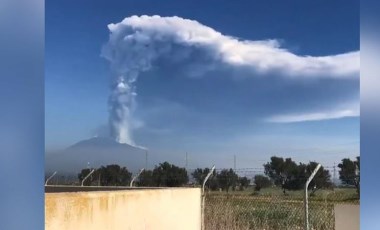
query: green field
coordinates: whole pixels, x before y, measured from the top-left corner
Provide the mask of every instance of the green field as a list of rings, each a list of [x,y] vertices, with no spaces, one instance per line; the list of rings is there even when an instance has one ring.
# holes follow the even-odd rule
[[[259,193],[254,193],[253,190],[227,192],[211,192],[206,195],[205,214],[205,224],[206,230],[231,230],[260,229],[273,230],[275,229],[288,230],[304,229],[304,216],[303,195],[303,191],[296,191],[288,192],[285,196],[279,188],[264,189]],[[335,189],[333,190],[318,190],[309,200],[309,207],[310,229],[317,230],[334,229],[334,205],[338,203],[348,203],[359,204],[359,198],[355,189]]]

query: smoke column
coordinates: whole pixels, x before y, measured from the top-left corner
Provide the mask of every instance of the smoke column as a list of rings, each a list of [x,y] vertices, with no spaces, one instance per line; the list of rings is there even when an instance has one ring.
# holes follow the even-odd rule
[[[100,55],[109,61],[111,70],[111,94],[109,98],[109,123],[112,137],[119,142],[134,145],[132,134],[133,124],[133,112],[135,108],[136,89],[135,82],[141,73],[150,70],[159,60],[160,68],[165,64],[169,74],[173,74],[175,68],[177,75],[192,77],[202,77],[208,72],[216,70],[230,76],[234,75],[250,77],[269,73],[294,78],[328,78],[355,79],[359,78],[360,60],[360,55],[358,51],[319,57],[296,55],[281,47],[277,40],[263,40],[259,41],[241,40],[221,33],[196,21],[175,17],[145,16],[131,16],[118,23],[107,25],[110,33],[108,42],[104,46]]]
[[[131,81],[126,80],[122,75],[112,84],[112,90],[111,94],[109,98],[109,117],[110,133],[113,138],[120,143],[126,143],[131,145],[135,145],[131,133],[131,127],[132,113],[135,106],[135,99],[136,93]]]

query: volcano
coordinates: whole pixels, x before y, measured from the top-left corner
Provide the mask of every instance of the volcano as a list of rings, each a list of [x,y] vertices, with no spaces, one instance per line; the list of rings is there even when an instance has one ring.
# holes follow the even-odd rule
[[[102,137],[96,137],[80,141],[61,151],[46,154],[45,163],[45,171],[58,171],[61,173],[66,173],[70,174],[79,173],[80,170],[88,167],[95,168],[112,164],[117,164],[123,167],[127,167],[131,171],[137,170],[143,166],[145,161],[145,149],[126,144],[116,142],[116,141],[110,138]]]

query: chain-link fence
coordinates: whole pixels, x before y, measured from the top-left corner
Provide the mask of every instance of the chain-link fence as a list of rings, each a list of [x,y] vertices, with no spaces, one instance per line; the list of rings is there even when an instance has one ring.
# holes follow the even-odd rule
[[[270,230],[274,229],[289,230],[304,229],[305,224],[304,209],[304,197],[302,191],[291,191],[284,194],[280,188],[272,187],[259,192],[248,189],[246,191],[214,192],[209,192],[205,194],[205,230],[233,230],[260,229]],[[342,203],[359,204],[359,197],[355,188],[334,188],[327,190],[320,190],[310,193],[309,204],[309,215],[310,229],[317,230],[333,230],[335,225],[334,206],[337,204]]]

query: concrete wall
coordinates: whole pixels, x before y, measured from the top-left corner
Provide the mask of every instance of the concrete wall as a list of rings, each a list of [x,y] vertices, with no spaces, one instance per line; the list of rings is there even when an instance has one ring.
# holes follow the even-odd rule
[[[339,205],[335,205],[335,230],[359,230],[360,228],[360,207],[361,206],[357,205],[337,204]]]
[[[158,230],[162,229],[169,230],[199,230],[201,227],[201,192],[199,188],[167,188],[163,189],[155,189],[133,190],[77,192],[45,193],[45,230],[118,230],[120,229],[127,230],[131,229],[136,230],[151,229]]]

